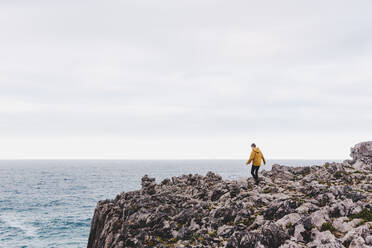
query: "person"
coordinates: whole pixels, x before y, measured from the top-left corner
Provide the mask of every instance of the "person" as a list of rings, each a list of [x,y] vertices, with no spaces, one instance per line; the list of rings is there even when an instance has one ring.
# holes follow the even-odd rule
[[[256,145],[257,144],[253,143],[251,145],[252,151],[250,155],[250,157],[246,164],[248,165],[252,162],[251,174],[255,180],[256,185],[260,184],[259,183],[258,175],[258,171],[261,165],[261,159],[265,165],[266,163],[266,161],[261,151]]]

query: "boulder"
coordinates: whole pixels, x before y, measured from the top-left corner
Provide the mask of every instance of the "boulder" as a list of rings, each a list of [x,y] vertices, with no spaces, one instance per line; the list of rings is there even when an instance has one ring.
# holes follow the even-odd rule
[[[353,147],[351,148],[351,152],[350,156],[354,159],[352,161],[348,161],[357,169],[361,169],[372,170],[372,141],[368,141],[366,142],[362,142],[357,144]]]

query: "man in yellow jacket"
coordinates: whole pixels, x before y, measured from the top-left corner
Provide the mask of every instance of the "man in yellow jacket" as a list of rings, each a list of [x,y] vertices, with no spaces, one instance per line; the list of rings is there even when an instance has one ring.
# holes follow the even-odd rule
[[[251,146],[252,150],[250,157],[246,164],[248,165],[249,164],[252,162],[251,174],[255,180],[257,186],[259,182],[258,175],[258,171],[261,165],[261,158],[265,165],[266,163],[266,161],[260,149],[253,143]]]

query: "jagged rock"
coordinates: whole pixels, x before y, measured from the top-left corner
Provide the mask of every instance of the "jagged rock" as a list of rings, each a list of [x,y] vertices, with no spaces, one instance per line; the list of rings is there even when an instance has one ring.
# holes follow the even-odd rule
[[[240,188],[237,183],[234,183],[230,185],[230,196],[233,197],[237,196],[240,192]]]
[[[328,212],[329,212],[328,208],[324,208],[317,211],[316,211],[310,215],[311,221],[313,225],[319,229],[321,228],[322,224],[329,221],[330,220]]]
[[[303,225],[302,224],[298,224],[298,226],[297,224],[292,232],[291,230],[291,234],[293,235],[296,242],[303,242],[303,243],[305,242],[304,238],[302,234],[306,232],[306,231]]]
[[[357,159],[363,160],[367,160],[368,158],[372,158],[372,141],[367,141],[369,142],[363,142],[356,144],[352,149],[351,147],[351,152],[350,156],[355,160],[359,160]],[[372,160],[368,161],[366,162],[372,162]]]
[[[226,192],[220,189],[216,189],[211,192],[211,196],[210,197],[211,201],[217,201],[220,197],[226,193]]]
[[[286,240],[286,242],[278,248],[305,248],[306,246],[307,245],[296,242],[292,240]]]
[[[341,217],[336,219],[335,219],[332,224],[334,228],[338,231],[342,233],[347,233],[358,225],[364,222],[363,221],[362,219],[354,219],[350,221],[349,220],[347,217]]]
[[[310,202],[305,202],[305,203],[301,205],[301,206],[296,209],[296,212],[302,215],[306,215],[319,209],[319,207]]]
[[[233,231],[234,227],[233,226],[223,225],[224,226],[220,226],[217,231],[217,235],[220,236],[224,236],[222,237],[230,235]]]
[[[149,178],[148,175],[146,175],[141,179],[142,183],[141,184],[143,192],[147,194],[155,194],[155,186],[156,186],[155,182],[155,178]]]
[[[371,247],[372,243],[372,235],[370,235],[366,237],[365,240],[366,245],[370,245]]]
[[[268,224],[270,225],[263,226],[261,232],[254,231],[246,232],[248,231],[234,232],[233,234],[229,239],[226,247],[239,247],[243,248],[248,247],[246,248],[253,247],[251,248],[262,247],[271,247],[276,248],[283,244],[288,237],[282,228],[274,224]]]
[[[353,165],[353,167],[357,169],[361,169],[372,170],[372,141],[367,141],[369,142],[363,142],[356,144],[352,149],[351,147],[351,152],[350,156],[354,159],[353,160],[348,162]]]
[[[263,212],[264,218],[270,220],[279,219],[288,214],[292,213],[299,205],[299,203],[293,200],[286,200],[282,202],[282,201],[275,202],[269,205],[269,207]]]
[[[372,234],[372,223],[370,222],[371,224],[368,223],[351,230],[345,235],[342,239],[343,244],[349,244],[349,248],[365,247],[369,247],[370,244],[365,243],[368,241],[370,243],[369,238]]]
[[[320,232],[316,230],[312,234],[313,241],[307,244],[308,247],[325,248],[342,248],[344,247],[339,239],[338,241],[335,236],[329,231]]]
[[[301,220],[301,218],[300,214],[296,213],[293,213],[286,215],[275,223],[283,228],[289,228],[300,220]]]
[[[300,247],[327,247],[331,248],[346,247],[372,247],[372,222],[371,218],[372,198],[372,175],[371,171],[372,159],[372,142],[365,142],[355,146],[352,150],[353,161],[346,161],[342,163],[327,163],[322,166],[300,167],[290,167],[282,165],[273,165],[272,170],[260,172],[261,181],[259,186],[254,185],[254,179],[243,179],[228,181],[213,172],[208,172],[206,176],[189,174],[165,179],[159,184],[146,174],[141,180],[141,189],[136,191],[121,193],[112,200],[99,201],[94,212],[87,248],[115,248],[134,247],[139,248],[162,247],[239,247],[243,248],[250,247],[258,248],[271,247],[293,248]]]
[[[261,232],[262,238],[261,236],[260,242],[267,247],[278,247],[284,243],[289,237],[289,235],[279,226],[275,224],[268,224],[267,226],[263,226]]]
[[[347,216],[351,214],[351,211],[354,207],[352,200],[348,199],[340,202],[338,202],[331,207],[330,212],[330,217],[336,217]]]

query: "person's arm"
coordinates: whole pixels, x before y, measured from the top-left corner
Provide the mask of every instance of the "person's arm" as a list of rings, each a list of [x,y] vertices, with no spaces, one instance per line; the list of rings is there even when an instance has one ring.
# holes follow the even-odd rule
[[[261,151],[261,153],[263,162],[264,162],[265,165],[266,163],[266,161],[262,153]]]
[[[252,151],[249,159],[246,164],[248,165],[253,159],[254,157],[254,151]]]

